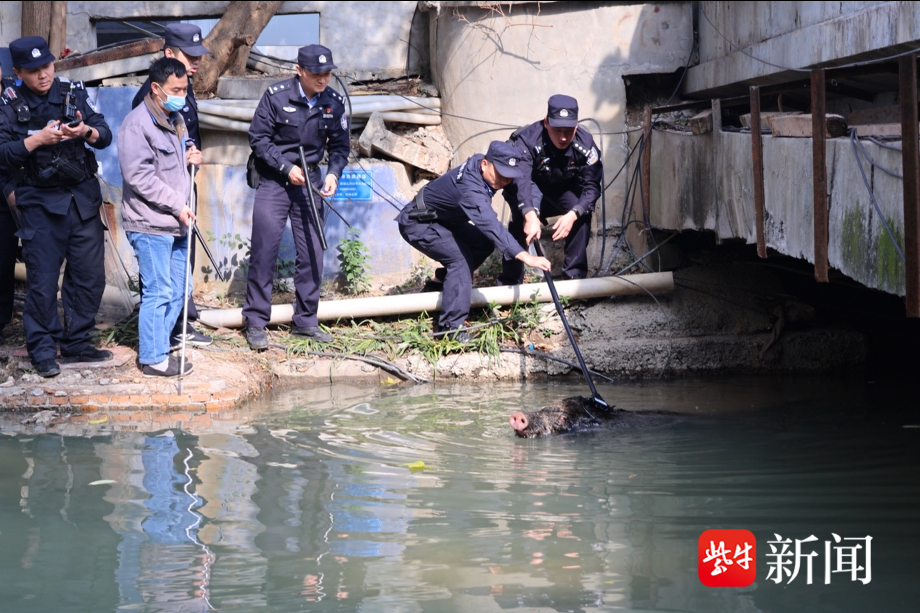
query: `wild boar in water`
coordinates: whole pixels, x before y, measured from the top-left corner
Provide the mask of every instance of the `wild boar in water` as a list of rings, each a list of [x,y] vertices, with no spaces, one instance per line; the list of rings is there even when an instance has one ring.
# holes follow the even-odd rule
[[[537,411],[529,412],[517,411],[512,414],[509,421],[517,436],[523,438],[536,438],[566,433],[578,429],[598,426],[614,419],[624,411],[610,406],[605,406],[597,402],[593,398],[571,397],[560,400]]]

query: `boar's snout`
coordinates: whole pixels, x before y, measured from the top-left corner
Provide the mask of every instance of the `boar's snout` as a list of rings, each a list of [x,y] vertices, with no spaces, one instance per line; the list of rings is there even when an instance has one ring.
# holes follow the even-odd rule
[[[510,424],[514,430],[519,432],[524,431],[528,427],[529,423],[527,418],[522,411],[516,411],[510,416],[509,421]]]

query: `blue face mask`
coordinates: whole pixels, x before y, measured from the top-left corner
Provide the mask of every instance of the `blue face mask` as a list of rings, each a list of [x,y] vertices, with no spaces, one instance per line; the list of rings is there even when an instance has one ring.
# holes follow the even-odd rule
[[[165,110],[169,112],[173,112],[178,111],[185,106],[185,97],[181,96],[175,96],[167,94],[165,101],[160,100]]]
[[[184,107],[185,103],[185,97],[177,96],[167,95],[167,100],[163,104],[164,108],[168,111],[173,112],[178,111]]]

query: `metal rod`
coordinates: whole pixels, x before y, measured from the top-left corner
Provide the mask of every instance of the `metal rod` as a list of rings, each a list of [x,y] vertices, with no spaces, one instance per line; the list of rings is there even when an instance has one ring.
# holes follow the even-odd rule
[[[326,199],[319,190],[314,187],[311,182],[305,183],[309,186],[312,191],[316,193],[327,207],[339,217],[348,228],[352,228],[353,227],[343,215],[331,204],[331,200]]]
[[[309,186],[306,190],[308,197],[311,215],[320,241],[321,247],[323,251],[327,250],[327,244],[322,221],[315,204],[313,191]],[[310,179],[305,158],[305,153],[301,145],[299,152],[302,165],[302,169],[305,181],[305,187],[310,185]]]
[[[651,222],[650,215],[650,170],[651,148],[652,126],[652,106],[646,106],[643,119],[645,128],[644,137],[645,141],[641,157],[641,186],[643,190],[642,196],[644,221]]]
[[[184,374],[186,358],[189,289],[191,272],[191,253],[193,245],[192,239],[195,222],[194,218],[189,217],[189,231],[187,234],[187,250],[185,266],[185,274],[183,298],[182,321],[179,371],[178,376],[178,393],[182,394],[182,385]],[[189,208],[194,214],[195,208],[195,186],[196,166],[191,164],[190,175]]]
[[[750,90],[751,115],[750,121],[752,140],[752,150],[755,212],[755,224],[757,251],[758,257],[767,258],[764,228],[765,206],[764,182],[763,145],[761,129],[761,110],[760,87],[751,85]]]
[[[220,281],[225,281],[225,278],[220,269],[213,255],[209,249],[197,225],[192,226],[194,235],[205,252],[208,258],[212,264]],[[194,243],[192,243],[189,248],[193,248]]]
[[[903,181],[903,199],[905,266],[905,308],[907,317],[915,318],[920,317],[920,156],[918,152],[918,114],[917,69],[916,55],[909,55],[899,58],[899,72]]]
[[[814,260],[814,275],[818,282],[828,282],[828,223],[826,149],[826,132],[825,69],[816,69],[811,71],[811,99],[813,162]]]
[[[567,319],[550,272],[544,270],[544,277],[550,291],[556,309],[561,319],[574,351],[583,374],[592,394],[592,400],[604,409],[611,409],[610,405],[603,400],[598,393],[585,362],[583,358]],[[537,255],[541,257],[545,257],[539,238],[535,238],[530,244],[535,250]],[[585,408],[592,420],[596,418]],[[646,107],[650,110],[651,107]]]

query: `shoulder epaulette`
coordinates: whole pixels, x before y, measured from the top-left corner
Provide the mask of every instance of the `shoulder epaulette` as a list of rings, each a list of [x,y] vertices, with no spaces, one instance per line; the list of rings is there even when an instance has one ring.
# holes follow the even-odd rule
[[[270,95],[274,95],[274,94],[282,91],[287,90],[292,88],[292,84],[290,80],[280,82],[268,87],[268,91]]]
[[[585,161],[584,163],[590,166],[597,162],[599,159],[599,153],[595,146],[586,146],[583,144],[573,140],[572,147],[583,156]]]
[[[345,100],[343,96],[338,92],[330,87],[325,90],[326,91],[336,100],[344,104]]]

